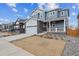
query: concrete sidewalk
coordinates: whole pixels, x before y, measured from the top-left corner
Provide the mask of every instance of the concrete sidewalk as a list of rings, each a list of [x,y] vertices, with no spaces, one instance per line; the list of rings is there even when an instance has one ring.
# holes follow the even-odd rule
[[[32,54],[18,47],[17,47],[14,45],[10,43],[6,40],[4,39],[0,39],[0,56],[34,56]]]

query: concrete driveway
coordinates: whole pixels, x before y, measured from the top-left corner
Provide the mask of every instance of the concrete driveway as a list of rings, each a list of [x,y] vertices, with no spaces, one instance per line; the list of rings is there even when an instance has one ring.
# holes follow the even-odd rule
[[[9,37],[5,38],[0,38],[0,56],[34,56],[32,54],[18,47],[17,47],[9,42],[10,40],[11,39],[15,39],[12,37]],[[17,36],[15,37],[16,39],[17,37]],[[20,38],[21,38],[22,37],[20,37]],[[19,37],[19,36],[18,36],[18,37]]]

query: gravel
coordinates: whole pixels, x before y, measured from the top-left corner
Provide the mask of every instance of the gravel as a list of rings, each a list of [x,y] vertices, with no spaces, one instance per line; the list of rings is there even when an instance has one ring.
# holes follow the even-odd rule
[[[69,39],[67,40],[69,40],[66,44],[62,55],[65,56],[79,56],[79,43],[78,39],[73,37],[69,37]]]

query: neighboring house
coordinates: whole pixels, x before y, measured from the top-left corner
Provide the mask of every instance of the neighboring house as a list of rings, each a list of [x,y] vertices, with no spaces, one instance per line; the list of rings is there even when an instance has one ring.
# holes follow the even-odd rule
[[[2,31],[8,31],[9,29],[9,24],[2,24]]]
[[[6,24],[1,24],[1,31],[12,31],[13,29],[13,23],[10,23]]]
[[[33,11],[31,15],[31,18],[26,21],[26,33],[29,34],[36,34],[41,33],[46,31],[49,32],[57,32],[55,33],[61,32],[66,33],[66,30],[68,26],[68,22],[69,10],[67,9],[54,9],[49,11],[45,11],[40,9],[37,9],[33,10]]]
[[[0,23],[0,31],[2,31],[2,25]]]
[[[20,19],[18,18],[15,23],[14,26],[14,31],[17,33],[25,33],[25,21],[27,20],[23,19]]]
[[[6,31],[12,32],[21,33],[25,33],[25,29],[26,25],[25,26],[26,19],[19,19],[19,18],[14,22],[13,22],[5,24],[1,24],[0,27],[0,31],[3,31],[8,32]]]

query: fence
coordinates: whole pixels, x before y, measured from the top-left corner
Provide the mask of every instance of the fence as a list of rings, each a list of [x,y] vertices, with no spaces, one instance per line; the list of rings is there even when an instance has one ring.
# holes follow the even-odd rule
[[[74,36],[79,36],[79,29],[73,29],[75,30],[69,29],[67,29],[67,35]]]

